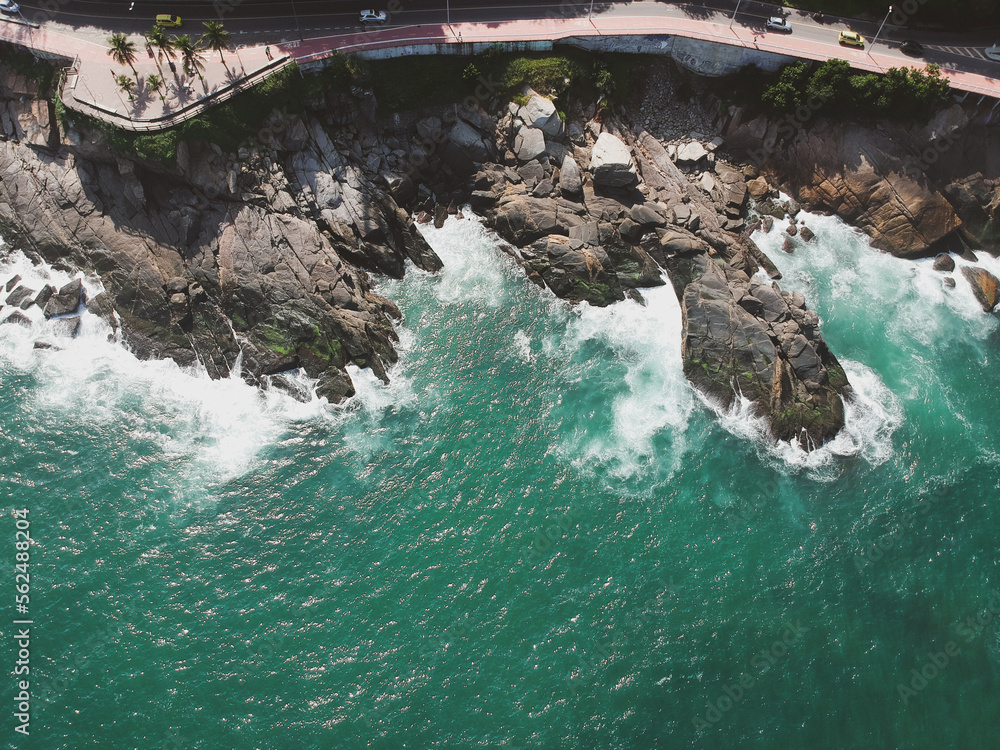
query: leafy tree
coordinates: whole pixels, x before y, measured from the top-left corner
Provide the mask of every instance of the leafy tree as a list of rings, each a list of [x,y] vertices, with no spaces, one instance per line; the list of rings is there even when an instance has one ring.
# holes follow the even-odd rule
[[[165,32],[160,26],[154,26],[152,30],[145,35],[145,47],[149,50],[156,49],[156,60],[158,68],[162,71],[161,64],[163,57],[171,58],[175,57],[175,46],[173,37]]]
[[[128,94],[129,101],[134,99],[133,93],[136,83],[129,77],[123,74],[116,77],[116,83],[120,90]]]
[[[232,41],[232,36],[224,27],[221,23],[214,21],[208,21],[203,23],[206,31],[199,41],[200,45],[219,52],[224,65],[228,69],[222,54],[224,50],[227,50]]]
[[[108,53],[119,65],[128,65],[136,76],[138,78],[134,65],[136,58],[136,45],[126,35],[119,33],[115,33],[108,38],[109,49]]]
[[[768,106],[779,111],[792,112],[803,104],[803,96],[808,69],[805,62],[800,61],[784,67],[781,71],[777,82],[763,91],[762,101]]]
[[[813,73],[809,79],[805,92],[806,101],[821,102],[827,105],[836,105],[842,102],[844,95],[847,90],[848,80],[851,74],[850,64],[845,60],[833,59],[821,63]]]
[[[610,91],[613,87],[613,78],[612,74],[601,60],[596,60],[593,65],[592,78],[593,85],[599,92],[604,93]]]
[[[161,76],[152,73],[147,79],[147,84],[151,92],[156,93],[162,90],[164,86],[164,82]],[[161,92],[160,97],[161,101],[165,101],[165,97]]]
[[[174,43],[175,47],[181,58],[185,74],[190,75],[197,75],[199,79],[203,79],[202,70],[204,66],[200,58],[200,51],[197,45],[192,41],[188,35],[183,35],[175,38]]]

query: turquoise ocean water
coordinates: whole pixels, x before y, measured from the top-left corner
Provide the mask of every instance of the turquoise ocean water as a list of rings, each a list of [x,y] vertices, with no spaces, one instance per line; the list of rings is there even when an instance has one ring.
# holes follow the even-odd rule
[[[388,387],[357,371],[358,397],[333,409],[182,371],[171,363],[137,361],[88,319],[82,336],[58,349],[34,350],[45,327],[0,326],[0,451],[9,588],[0,633],[14,628],[14,508],[28,508],[31,522],[31,735],[14,734],[14,641],[5,637],[3,740],[11,747],[64,748],[876,748],[993,748],[1000,725],[1000,506],[1000,331],[995,317],[981,313],[962,277],[950,291],[928,264],[883,256],[835,218],[807,217],[819,240],[786,256],[779,232],[755,237],[784,273],[783,288],[803,291],[857,390],[843,435],[815,454],[768,444],[746,408],[720,414],[690,389],[680,368],[680,310],[669,286],[644,291],[646,303],[573,308],[531,285],[474,220],[453,220],[426,235],[446,264],[438,278],[411,269],[404,281],[380,281],[379,290],[402,308],[401,358]],[[15,256],[0,276],[31,270]]]

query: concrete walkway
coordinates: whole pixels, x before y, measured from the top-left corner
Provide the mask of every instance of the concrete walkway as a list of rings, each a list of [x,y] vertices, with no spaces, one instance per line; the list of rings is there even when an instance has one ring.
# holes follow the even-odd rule
[[[108,47],[77,36],[25,24],[0,21],[0,39],[29,48],[66,66],[66,75],[62,84],[61,97],[66,107],[131,131],[155,131],[179,124],[261,81],[275,71],[291,63],[291,56],[277,49],[262,46],[248,47],[224,53],[204,50],[199,57],[202,63],[201,77],[185,75],[180,59],[173,60],[174,70],[170,69],[170,59],[157,60],[154,52],[145,50],[143,37],[136,35],[129,37],[137,46],[135,68],[117,65],[108,54]],[[136,84],[131,96],[119,89],[116,78],[124,74]],[[149,81],[151,75],[159,76],[163,87],[155,92],[150,90]]]

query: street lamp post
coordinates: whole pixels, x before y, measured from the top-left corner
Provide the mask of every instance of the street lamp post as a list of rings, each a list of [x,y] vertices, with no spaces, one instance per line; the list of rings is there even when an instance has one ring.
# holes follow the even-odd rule
[[[591,0],[588,15],[588,19],[592,19],[592,14],[593,10],[594,0]]]
[[[447,25],[451,26],[450,25],[450,0],[446,0],[446,13]]]
[[[880,34],[893,10],[893,8],[891,5],[888,7],[888,11],[884,19],[871,43],[870,48],[874,46]]]
[[[730,22],[730,29],[732,29],[733,24],[737,15],[742,0],[737,0],[737,4]]]
[[[304,41],[303,35],[301,29],[294,0],[291,3],[292,7],[294,16],[297,29],[300,39],[300,41]]]

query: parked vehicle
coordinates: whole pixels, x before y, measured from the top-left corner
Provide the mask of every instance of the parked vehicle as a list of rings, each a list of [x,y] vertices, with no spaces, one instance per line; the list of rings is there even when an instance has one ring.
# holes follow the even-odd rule
[[[19,13],[20,9],[19,5],[12,0],[0,0],[0,12],[13,15]]]
[[[376,11],[372,9],[360,11],[359,23],[366,24],[370,23],[385,24],[387,21],[387,15],[385,11]]]
[[[769,30],[789,33],[792,31],[792,27],[786,18],[780,17],[770,17],[766,23],[766,28]]]
[[[905,54],[916,57],[922,56],[924,51],[923,46],[919,43],[913,40],[904,40],[900,45],[900,50]]]
[[[865,41],[863,36],[856,32],[850,31],[841,31],[839,37],[839,43],[843,45],[855,47],[864,49]]]
[[[169,28],[182,27],[182,21],[181,17],[168,14],[160,14],[156,16],[155,24],[160,27]]]

